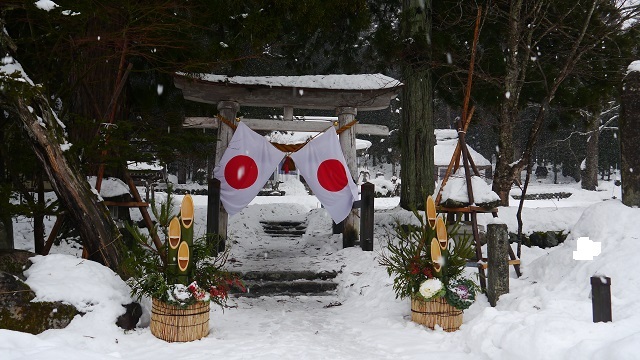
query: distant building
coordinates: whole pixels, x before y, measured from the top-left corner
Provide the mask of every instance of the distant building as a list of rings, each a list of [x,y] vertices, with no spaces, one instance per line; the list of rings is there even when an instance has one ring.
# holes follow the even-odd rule
[[[434,148],[434,163],[437,180],[441,180],[443,179],[456,147],[458,140],[458,135],[456,130],[452,129],[436,129],[435,132],[436,140],[436,144]],[[491,162],[484,157],[468,145],[467,146],[469,153],[481,175],[488,179],[492,179],[492,167]],[[463,166],[461,161],[460,166],[461,168]]]

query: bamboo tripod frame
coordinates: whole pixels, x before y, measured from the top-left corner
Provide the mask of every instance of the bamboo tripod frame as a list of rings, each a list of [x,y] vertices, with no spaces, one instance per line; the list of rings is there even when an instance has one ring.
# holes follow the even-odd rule
[[[497,209],[485,209],[471,205],[475,203],[473,196],[473,189],[471,179],[472,173],[476,176],[480,176],[479,172],[469,152],[466,142],[466,133],[475,109],[473,105],[469,111],[469,106],[476,51],[479,35],[482,10],[479,6],[475,25],[474,36],[467,82],[465,90],[461,120],[456,124],[458,133],[458,141],[451,160],[448,166],[438,192],[436,196],[435,203],[439,212],[458,213],[466,213],[470,214],[472,231],[475,245],[477,265],[480,277],[480,286],[484,291],[486,288],[486,283],[485,264],[482,263],[482,253],[477,221],[477,214],[491,212],[493,217],[497,217]],[[450,176],[458,170],[461,158],[464,171],[468,196],[469,206],[461,208],[445,208],[440,206],[442,195],[442,191]],[[519,262],[510,246],[508,246],[509,250],[510,264],[514,266],[517,276],[521,276]]]

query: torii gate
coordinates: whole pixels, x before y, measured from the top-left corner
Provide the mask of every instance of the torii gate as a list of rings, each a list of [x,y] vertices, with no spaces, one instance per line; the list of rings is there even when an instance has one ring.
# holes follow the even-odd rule
[[[320,132],[327,128],[327,123],[312,121],[296,121],[293,117],[293,108],[306,109],[335,110],[339,127],[353,122],[358,111],[370,111],[388,108],[392,99],[396,98],[403,83],[381,74],[285,76],[243,77],[230,77],[222,75],[201,75],[193,77],[177,73],[174,77],[176,87],[181,89],[186,100],[204,103],[216,104],[221,116],[232,121],[236,118],[240,105],[254,107],[282,107],[284,111],[283,120],[257,119],[241,119],[252,130],[267,130]],[[356,148],[356,134],[364,134],[385,136],[390,133],[386,126],[359,124],[339,134],[339,140],[352,178],[357,179]],[[233,130],[228,126],[219,124],[218,118],[186,117],[182,126],[189,128],[218,128],[218,143],[216,147],[215,165],[218,164],[233,134]],[[226,239],[228,216],[219,201],[215,210],[210,198],[207,214],[208,219],[213,218],[212,211],[218,214],[217,233]],[[343,243],[351,242],[346,237],[358,237],[359,232],[358,209],[353,209],[348,217],[344,220]]]

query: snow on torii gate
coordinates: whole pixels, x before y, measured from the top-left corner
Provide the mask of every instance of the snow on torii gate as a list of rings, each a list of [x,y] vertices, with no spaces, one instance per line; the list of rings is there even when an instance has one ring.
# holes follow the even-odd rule
[[[381,110],[389,107],[390,101],[396,97],[403,84],[397,80],[380,74],[240,77],[207,74],[193,77],[178,73],[174,76],[175,86],[181,89],[186,100],[217,105],[220,116],[230,120],[234,120],[241,105],[252,107],[284,107],[284,120],[254,119],[241,119],[252,130],[267,130],[320,132],[327,128],[327,122],[307,121],[297,121],[293,119],[293,108],[308,109],[335,110],[338,117],[338,126],[341,127],[354,121],[358,110],[363,111]],[[340,144],[352,178],[357,179],[356,148],[355,134],[388,135],[389,131],[387,126],[358,124],[339,135]],[[218,128],[215,164],[218,164],[233,134],[233,130],[228,126],[220,126],[217,117],[185,117],[183,126],[189,128]],[[209,199],[207,222],[213,221],[212,211],[218,213],[217,233],[226,239],[228,215],[220,203],[217,210],[212,208],[212,199]],[[358,210],[354,209],[344,221],[343,237],[357,237],[359,232]]]

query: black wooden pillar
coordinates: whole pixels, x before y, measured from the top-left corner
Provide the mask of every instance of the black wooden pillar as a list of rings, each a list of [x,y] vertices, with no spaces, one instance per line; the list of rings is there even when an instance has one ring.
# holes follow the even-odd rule
[[[593,322],[612,322],[611,296],[611,292],[610,288],[611,284],[611,278],[604,276],[591,276],[592,296]]]
[[[221,235],[219,220],[221,204],[220,203],[220,180],[213,178],[209,178],[208,181],[207,218],[207,240],[209,243],[213,241],[217,242],[217,252],[221,252],[225,250],[226,233]]]
[[[342,234],[344,230],[344,222],[336,223],[332,221],[332,233],[335,234]]]
[[[374,209],[375,187],[373,183],[366,182],[361,187],[361,197],[360,230],[360,245],[363,251],[373,251],[374,219]]]

